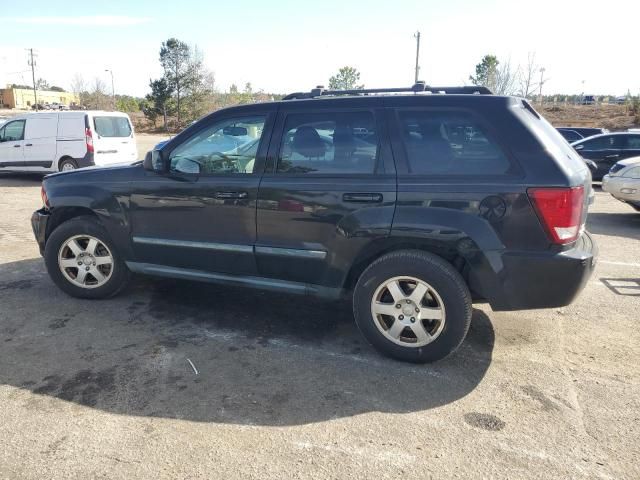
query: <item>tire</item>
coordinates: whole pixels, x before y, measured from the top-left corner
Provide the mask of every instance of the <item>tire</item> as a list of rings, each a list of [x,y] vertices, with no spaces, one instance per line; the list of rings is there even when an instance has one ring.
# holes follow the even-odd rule
[[[404,250],[387,254],[374,261],[361,275],[354,290],[353,305],[356,323],[367,340],[383,354],[399,360],[417,363],[433,362],[444,358],[456,350],[465,338],[470,325],[472,310],[471,296],[467,286],[459,272],[443,259],[432,254],[416,250]]]
[[[78,169],[78,165],[76,161],[70,158],[69,158],[62,160],[59,164],[59,171],[69,171],[73,170]]]
[[[95,217],[87,216],[80,216],[64,222],[51,233],[45,245],[45,264],[50,277],[57,286],[66,293],[74,297],[89,299],[99,299],[108,298],[115,295],[127,285],[130,273],[106,230]]]

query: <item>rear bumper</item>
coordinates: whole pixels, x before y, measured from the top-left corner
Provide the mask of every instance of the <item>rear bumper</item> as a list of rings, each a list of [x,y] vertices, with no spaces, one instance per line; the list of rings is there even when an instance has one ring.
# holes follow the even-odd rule
[[[41,255],[44,255],[44,251],[46,238],[47,225],[50,217],[50,212],[43,208],[36,211],[32,214],[31,223],[35,238],[38,244]]]
[[[90,152],[87,152],[82,158],[74,159],[77,163],[79,168],[87,167],[96,165],[95,164],[94,157],[94,153]]]
[[[487,265],[493,272],[471,271],[470,286],[488,300],[493,310],[502,311],[561,307],[570,304],[582,290],[593,273],[597,259],[597,247],[591,236],[585,231],[572,249],[557,253],[551,252],[534,253],[528,252],[508,252],[500,254],[489,261],[493,268]]]

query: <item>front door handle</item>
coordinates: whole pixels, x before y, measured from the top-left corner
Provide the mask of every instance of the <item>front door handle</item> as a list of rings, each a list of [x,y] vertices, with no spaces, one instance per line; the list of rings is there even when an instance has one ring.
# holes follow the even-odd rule
[[[28,147],[29,147],[34,145],[30,143],[24,145]]]
[[[380,203],[383,199],[383,195],[380,193],[345,193],[343,196],[343,202],[362,203]]]
[[[16,144],[12,146],[15,148],[19,148],[22,146],[20,144]]]
[[[215,193],[215,198],[218,199],[244,199],[248,198],[248,194],[249,193],[245,192],[220,191]]]

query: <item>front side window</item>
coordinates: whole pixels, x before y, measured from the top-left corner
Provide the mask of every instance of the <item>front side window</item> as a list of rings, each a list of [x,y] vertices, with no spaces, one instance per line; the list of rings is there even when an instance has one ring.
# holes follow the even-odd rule
[[[464,112],[412,111],[400,111],[399,116],[401,132],[411,173],[433,175],[492,175],[509,174],[512,168],[512,164],[501,149],[487,134],[485,130],[472,115]]]
[[[378,149],[378,140],[373,113],[364,111],[362,112],[334,112],[291,114],[287,116],[277,167],[277,173],[300,174],[373,174],[375,169]]]
[[[24,132],[25,120],[18,120],[7,123],[0,131],[0,141],[6,142],[9,141],[19,141],[24,139]]]
[[[202,174],[250,174],[254,172],[256,155],[263,134],[266,116],[255,116],[224,120],[214,124],[192,137],[172,151],[170,157],[170,170],[189,174],[194,163],[198,165],[195,170]]]
[[[94,118],[94,126],[97,134],[102,137],[128,137],[131,135],[132,131],[129,121],[126,117],[114,116],[100,116]]]
[[[580,145],[584,145],[584,149],[592,151],[597,150],[605,150],[617,148],[620,148],[622,143],[621,141],[622,139],[620,136],[610,135],[595,138],[584,142]]]
[[[640,166],[639,166],[629,169],[623,176],[623,177],[628,178],[640,179]]]

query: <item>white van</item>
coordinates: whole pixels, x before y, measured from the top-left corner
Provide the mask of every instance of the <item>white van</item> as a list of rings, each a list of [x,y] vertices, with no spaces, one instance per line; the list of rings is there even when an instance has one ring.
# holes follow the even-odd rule
[[[66,171],[93,165],[103,166],[118,163],[137,161],[137,149],[132,124],[127,114],[119,112],[87,111],[30,113],[13,117],[0,127],[0,169],[5,168],[15,171]]]

